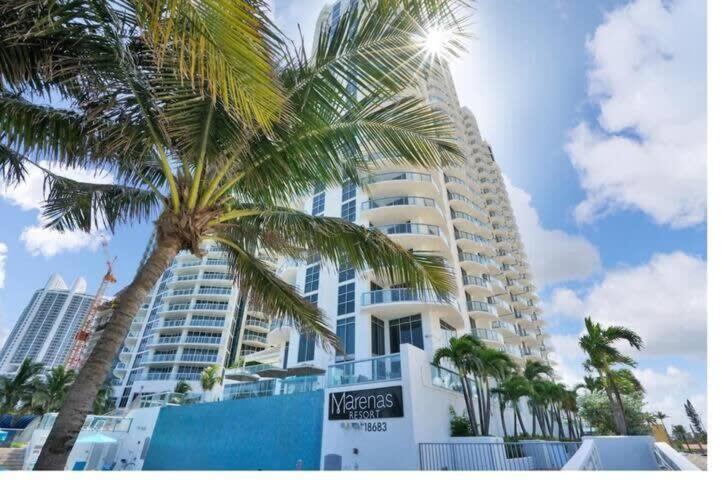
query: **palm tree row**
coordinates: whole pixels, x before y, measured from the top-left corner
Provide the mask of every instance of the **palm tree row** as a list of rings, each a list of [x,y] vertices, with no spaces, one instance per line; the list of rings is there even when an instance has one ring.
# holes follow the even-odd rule
[[[537,424],[542,436],[566,438],[581,438],[581,422],[577,414],[576,393],[553,381],[551,366],[537,361],[528,362],[522,373],[506,353],[486,346],[474,336],[465,335],[458,338],[451,338],[448,346],[436,350],[433,361],[436,365],[449,364],[458,372],[472,435],[477,436],[488,436],[490,432],[492,397],[496,397],[501,415],[502,428],[505,437],[509,437],[505,413],[509,406],[513,413],[513,436],[518,437],[520,427],[522,436],[529,435],[520,409],[521,401],[525,399],[533,420],[532,436],[536,436]],[[566,433],[563,426],[562,413],[567,422]]]
[[[320,24],[312,59],[307,58],[303,48],[287,42],[267,16],[263,0],[91,0],[87,2],[28,0],[2,3],[3,28],[0,35],[0,177],[9,185],[23,181],[29,168],[37,168],[45,175],[46,199],[43,212],[50,229],[88,231],[153,220],[155,245],[131,281],[118,295],[114,311],[98,343],[72,385],[34,468],[61,470],[145,296],[182,249],[203,257],[203,241],[213,241],[227,252],[236,280],[245,292],[253,291],[256,303],[272,316],[289,319],[296,327],[312,332],[328,348],[338,343],[322,312],[255,256],[259,250],[300,260],[313,253],[332,266],[343,261],[391,282],[448,295],[454,281],[440,256],[406,251],[383,234],[337,218],[311,216],[290,207],[295,199],[308,195],[318,187],[360,181],[364,173],[384,162],[435,168],[461,159],[449,118],[406,92],[422,69],[435,68],[425,63],[424,34],[432,28],[461,33],[457,0],[380,0],[358,3],[337,21]],[[88,168],[112,174],[113,184],[82,183],[56,174],[55,166]],[[459,42],[451,40],[447,49],[457,51]]]
[[[59,410],[64,402],[70,388],[76,378],[76,372],[60,365],[44,371],[44,364],[25,359],[13,376],[0,376],[0,415],[8,414],[14,416],[29,415],[41,415]],[[92,410],[93,414],[103,414],[113,409],[114,405],[110,398],[111,391],[109,386],[104,386],[96,396]]]

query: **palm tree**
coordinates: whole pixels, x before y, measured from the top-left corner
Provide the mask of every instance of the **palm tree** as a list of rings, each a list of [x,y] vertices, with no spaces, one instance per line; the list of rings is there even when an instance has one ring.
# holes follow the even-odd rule
[[[337,25],[321,24],[313,60],[283,43],[258,0],[230,1],[220,0],[157,2],[155,10],[138,1],[47,2],[32,0],[3,4],[2,59],[0,174],[10,183],[22,180],[30,164],[46,175],[47,196],[44,213],[51,228],[88,230],[155,218],[154,247],[129,285],[122,291],[103,335],[71,388],[36,465],[36,469],[63,469],[68,453],[144,298],[179,251],[187,249],[201,258],[203,241],[214,241],[227,252],[236,277],[270,316],[287,318],[333,347],[337,340],[321,312],[254,255],[259,250],[300,259],[311,252],[332,265],[344,260],[359,270],[370,270],[387,281],[446,294],[453,284],[440,256],[406,251],[379,232],[335,218],[311,216],[288,207],[291,200],[312,193],[317,186],[360,181],[361,175],[383,161],[433,167],[460,159],[448,117],[402,91],[417,77],[425,43],[418,40],[431,25],[456,25],[455,0],[381,0],[365,2],[343,14]],[[113,173],[113,185],[72,181],[24,154],[69,166],[89,166]],[[51,90],[72,108],[60,109],[41,102]]]
[[[691,452],[691,448],[688,442],[686,428],[682,425],[673,425],[672,429],[672,433],[677,441],[684,442],[687,448],[687,452]]]
[[[585,320],[586,333],[579,339],[579,345],[588,357],[585,363],[585,368],[597,370],[611,405],[616,430],[619,435],[626,435],[627,428],[621,395],[612,369],[613,365],[620,364],[635,366],[636,362],[631,358],[621,353],[613,344],[619,341],[625,341],[632,347],[639,350],[644,346],[640,336],[626,327],[615,326],[603,327],[598,323],[593,322],[589,316]]]
[[[106,380],[101,387],[93,401],[92,412],[95,415],[104,415],[111,411],[116,407],[112,395],[112,387],[109,381]]]
[[[204,392],[204,395],[208,396],[215,386],[222,384],[222,377],[220,374],[220,367],[217,365],[209,365],[201,371],[200,379],[201,387]]]
[[[530,385],[531,389],[531,393],[528,400],[528,406],[532,414],[532,435],[536,435],[536,424],[538,419],[543,435],[546,435],[546,428],[543,423],[542,412],[542,407],[545,403],[545,399],[535,387],[539,386],[540,382],[546,378],[550,378],[553,374],[553,368],[548,364],[533,360],[526,363],[522,375],[526,378]]]
[[[580,389],[585,389],[589,392],[592,393],[602,389],[601,381],[599,377],[595,377],[586,375],[583,378],[583,383],[577,384],[574,388],[575,391],[578,391]]]
[[[470,335],[464,335],[457,338],[451,338],[449,341],[449,346],[437,349],[433,358],[433,363],[439,365],[442,360],[448,360],[458,372],[461,384],[467,412],[470,422],[473,436],[479,436],[479,430],[472,398],[472,388],[469,376],[477,364],[476,352],[478,348],[478,341]]]
[[[69,389],[76,377],[76,372],[70,369],[66,369],[62,364],[54,367],[48,372],[45,373],[44,379],[38,379],[35,384],[30,407],[35,414],[43,414],[49,412],[57,412],[62,405]]]
[[[578,423],[576,419],[578,413],[577,394],[575,390],[565,388],[563,397],[561,401],[561,406],[565,413],[569,435],[570,439],[580,439],[582,434],[578,429]]]
[[[664,419],[669,417],[665,413],[661,411],[656,411],[653,415],[655,419],[659,421],[659,422],[662,426],[666,436],[668,436],[667,429],[666,431],[666,426],[664,423]]]
[[[489,378],[497,378],[509,368],[514,366],[513,360],[504,352],[490,348],[485,345],[476,337],[470,335],[470,341],[475,344],[474,353],[474,363],[471,372],[474,376],[476,389],[478,393],[477,398],[477,403],[479,411],[480,434],[488,437],[491,417],[491,388],[489,382]]]
[[[521,428],[523,435],[528,435],[519,409],[519,400],[522,398],[531,394],[531,387],[527,379],[520,375],[513,375],[503,381],[499,388],[503,389],[506,396],[512,405],[514,412],[514,436],[518,436],[517,425],[517,421]]]
[[[36,385],[36,377],[43,371],[43,364],[35,362],[26,358],[21,364],[13,376],[0,377],[0,415],[7,414],[15,415],[24,413],[29,405]]]
[[[189,383],[183,380],[179,381],[178,381],[174,389],[174,393],[185,394],[191,391],[191,387]]]

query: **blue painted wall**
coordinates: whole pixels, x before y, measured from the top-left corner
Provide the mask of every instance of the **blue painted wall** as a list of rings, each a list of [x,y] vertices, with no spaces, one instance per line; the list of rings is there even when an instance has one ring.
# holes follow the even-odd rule
[[[148,470],[294,470],[299,459],[303,461],[303,470],[318,470],[320,466],[321,441],[324,399],[324,390],[304,393],[218,402],[175,407],[164,407],[161,411],[153,433],[143,469]]]

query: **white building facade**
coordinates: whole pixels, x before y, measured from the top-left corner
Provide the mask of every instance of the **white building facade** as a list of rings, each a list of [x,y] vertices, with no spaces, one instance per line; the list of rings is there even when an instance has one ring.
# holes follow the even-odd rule
[[[145,394],[172,391],[179,381],[187,381],[195,392],[202,391],[199,380],[202,370],[211,365],[230,366],[241,357],[265,349],[270,323],[263,314],[247,308],[230,272],[226,256],[214,244],[205,245],[206,254],[201,260],[189,252],[181,252],[159,280],[134,319],[113,372],[114,395],[120,408],[125,407],[140,394]]]
[[[13,374],[25,359],[43,363],[48,368],[65,364],[74,342],[76,333],[86,316],[93,302],[93,295],[86,294],[86,281],[82,278],[78,278],[69,289],[60,274],[53,274],[43,288],[36,291],[16,322],[0,353],[0,374]]]

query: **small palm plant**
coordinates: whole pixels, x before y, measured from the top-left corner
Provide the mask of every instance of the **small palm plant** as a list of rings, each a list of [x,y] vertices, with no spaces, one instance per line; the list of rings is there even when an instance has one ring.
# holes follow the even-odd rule
[[[0,415],[7,414],[15,415],[25,413],[27,407],[30,403],[37,384],[37,376],[43,371],[43,364],[31,360],[26,358],[21,364],[16,372],[11,376],[0,377]]]
[[[588,358],[585,363],[585,368],[597,371],[608,397],[611,406],[617,434],[626,435],[627,427],[621,395],[612,366],[619,364],[635,367],[636,362],[630,357],[621,353],[613,344],[624,341],[639,351],[643,346],[642,338],[636,333],[626,327],[616,326],[603,327],[598,323],[593,322],[589,316],[585,320],[586,333],[580,338],[579,343],[582,350],[587,354]]]
[[[490,385],[490,378],[500,378],[509,369],[514,367],[514,362],[506,353],[486,346],[479,340],[475,337],[471,337],[476,343],[476,347],[474,352],[475,358],[474,368],[472,370],[475,380],[476,389],[478,393],[477,398],[480,419],[480,434],[487,437],[489,434],[491,419],[491,401],[492,393]]]
[[[208,398],[212,393],[212,391],[216,385],[220,385],[222,382],[222,377],[220,374],[221,368],[217,365],[210,365],[205,368],[201,371],[200,379],[201,387],[204,392],[204,395]]]
[[[438,365],[444,360],[448,361],[456,370],[459,374],[468,417],[469,419],[473,436],[479,436],[479,426],[477,422],[475,409],[472,398],[473,396],[472,384],[469,377],[471,373],[477,366],[477,359],[476,355],[478,347],[478,340],[470,335],[464,335],[457,338],[451,338],[449,341],[449,346],[437,349],[434,355],[433,363]]]
[[[76,377],[76,371],[67,369],[62,365],[58,365],[45,373],[44,378],[39,378],[35,383],[31,401],[31,408],[34,413],[39,414],[43,414],[49,412],[57,412],[62,405],[69,389]]]
[[[174,389],[174,393],[184,394],[189,392],[191,391],[191,387],[189,383],[183,380],[177,382]]]
[[[270,316],[289,319],[295,326],[315,333],[326,346],[339,346],[321,311],[280,278],[255,254],[260,250],[301,260],[315,253],[330,265],[345,261],[358,270],[370,270],[391,283],[448,294],[453,281],[441,258],[431,254],[409,252],[379,232],[337,218],[309,216],[288,206],[320,187],[360,181],[365,172],[388,162],[434,168],[461,159],[449,117],[404,91],[417,80],[424,55],[423,32],[432,27],[457,28],[456,0],[381,0],[359,3],[333,24],[320,24],[313,60],[288,44],[266,16],[263,2],[255,0],[209,0],[56,2],[32,0],[3,3],[0,62],[0,176],[10,183],[21,181],[32,164],[45,174],[47,196],[44,213],[52,228],[91,230],[100,226],[113,230],[123,223],[152,220],[155,224],[154,247],[129,285],[121,291],[106,329],[73,384],[34,468],[62,470],[68,453],[145,296],[181,249],[202,257],[204,241],[213,241],[227,252],[233,272],[245,291],[253,290],[257,304]],[[115,176],[112,185],[74,181],[54,173],[48,163],[101,169]],[[48,91],[57,94],[69,108],[48,107]]]
[[[514,414],[514,437],[518,437],[517,423],[521,429],[523,435],[527,435],[527,431],[519,408],[519,403],[522,398],[529,396],[532,392],[531,387],[527,379],[520,375],[513,375],[503,381],[499,388],[503,390],[507,399],[511,403]]]
[[[528,405],[532,414],[532,435],[536,435],[537,422],[538,422],[543,435],[546,435],[546,428],[544,424],[543,413],[546,400],[540,392],[538,387],[541,381],[551,377],[553,373],[553,368],[548,364],[533,360],[526,363],[523,370],[522,375],[526,378],[530,385],[531,389]]]
[[[691,448],[688,442],[688,438],[686,430],[683,425],[673,425],[672,429],[672,433],[675,439],[679,442],[684,442],[687,448],[687,452],[691,452]]]

